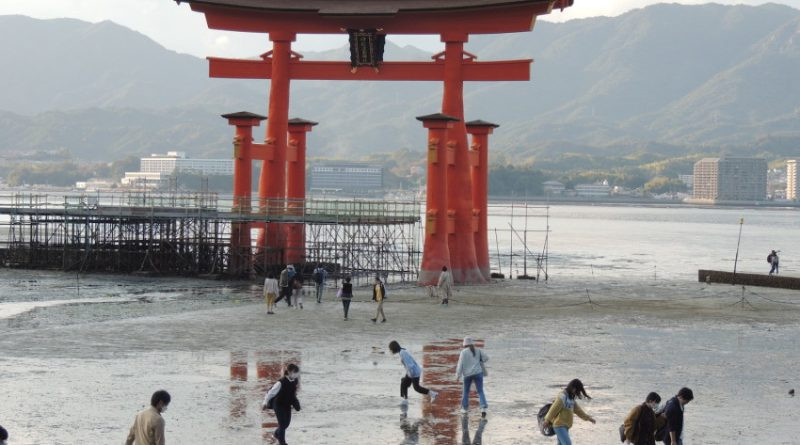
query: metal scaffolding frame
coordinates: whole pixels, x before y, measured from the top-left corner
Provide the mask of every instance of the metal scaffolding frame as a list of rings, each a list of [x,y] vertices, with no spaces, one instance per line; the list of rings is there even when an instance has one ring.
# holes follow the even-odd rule
[[[253,230],[272,222],[280,223],[279,228],[302,224],[305,236],[305,264],[294,265],[309,275],[315,263],[323,264],[334,276],[347,274],[358,280],[378,274],[392,281],[415,280],[419,267],[420,203],[414,202],[355,200],[313,200],[269,202],[257,199],[245,205],[218,198],[217,194],[201,193],[183,194],[173,193],[125,192],[89,195],[0,194],[0,264],[6,267],[102,272],[147,273],[171,275],[231,275],[231,263],[243,264],[235,255],[246,257],[249,266],[244,275],[262,274],[283,267],[273,259],[283,255],[270,249],[260,249],[254,245],[242,252],[231,249],[231,234],[235,225],[244,223]]]

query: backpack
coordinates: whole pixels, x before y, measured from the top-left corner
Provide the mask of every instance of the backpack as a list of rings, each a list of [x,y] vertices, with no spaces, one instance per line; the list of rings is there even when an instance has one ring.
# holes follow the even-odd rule
[[[771,254],[770,253],[767,257],[767,262],[771,264],[772,263],[773,255]]]
[[[552,426],[546,427],[544,425],[544,421],[546,416],[552,405],[552,403],[547,403],[540,409],[537,415],[538,424],[540,432],[545,436],[554,436],[555,432]]]
[[[319,269],[318,269],[313,272],[312,278],[313,276],[313,281],[317,284],[322,284],[323,282],[323,272]]]

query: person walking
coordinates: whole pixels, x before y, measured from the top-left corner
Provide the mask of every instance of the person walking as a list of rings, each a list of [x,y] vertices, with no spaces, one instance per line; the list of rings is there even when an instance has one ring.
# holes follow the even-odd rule
[[[463,348],[460,354],[456,369],[456,379],[457,381],[463,378],[463,386],[461,406],[461,413],[464,414],[468,413],[470,388],[474,382],[476,391],[479,397],[479,403],[482,417],[486,416],[488,406],[483,388],[483,379],[486,375],[485,363],[490,359],[484,351],[474,346],[474,340],[470,337],[465,337],[462,344]]]
[[[321,303],[324,290],[324,286],[327,275],[327,271],[319,263],[312,273],[313,282],[314,280],[316,299],[317,303]]]
[[[581,409],[576,400],[585,398],[591,400],[586,392],[582,383],[579,379],[574,379],[568,383],[566,387],[555,399],[545,417],[544,426],[546,428],[552,426],[555,432],[558,445],[572,445],[569,433],[569,429],[572,427],[574,414],[581,418],[594,424],[596,422],[594,418],[587,414]]]
[[[633,408],[623,423],[625,443],[632,445],[656,445],[655,433],[659,428],[658,416],[656,414],[661,398],[656,392],[650,392],[643,403]]]
[[[684,387],[679,390],[676,396],[667,401],[664,412],[666,416],[666,434],[664,441],[664,445],[683,445],[684,415],[685,405],[692,401],[694,397],[691,389]]]
[[[287,306],[291,307],[293,306],[292,297],[294,295],[295,285],[295,280],[298,278],[297,273],[293,265],[289,264],[286,268],[287,268],[287,281],[286,296]]]
[[[151,397],[151,406],[137,414],[126,441],[124,445],[165,445],[165,422],[162,416],[171,401],[171,396],[166,390],[160,390],[153,393]]]
[[[293,289],[292,291],[291,304],[295,309],[303,309],[303,284],[302,277],[298,274],[291,280]]]
[[[279,288],[278,281],[274,277],[274,273],[270,272],[264,282],[264,287],[263,291],[267,306],[267,314],[274,314],[273,309],[275,305],[277,296],[279,292]]]
[[[410,353],[400,346],[398,342],[393,340],[389,344],[389,348],[392,354],[399,354],[402,363],[406,371],[405,375],[401,380],[400,393],[403,405],[408,404],[408,388],[413,385],[414,390],[419,393],[425,395],[429,395],[432,404],[438,395],[438,392],[430,390],[421,386],[419,382],[421,375],[421,369]]]
[[[778,254],[776,250],[772,250],[767,259],[770,264],[771,264],[771,268],[769,274],[770,275],[777,274],[775,275],[779,274],[779,258]]]
[[[448,270],[447,266],[443,266],[440,275],[437,286],[439,290],[440,295],[442,299],[440,304],[447,306],[450,298],[453,284],[453,280],[452,275]]]
[[[280,273],[278,282],[280,290],[278,298],[276,299],[276,303],[285,298],[289,302],[289,306],[291,306],[290,300],[291,290],[289,280],[289,269],[287,265]]]
[[[301,409],[300,403],[296,395],[299,382],[300,370],[296,364],[291,363],[286,366],[283,376],[279,381],[275,383],[265,396],[262,406],[262,410],[273,409],[278,423],[278,427],[273,434],[279,445],[287,445],[285,438],[286,431],[291,423],[291,408],[299,412]]]
[[[377,307],[375,317],[370,320],[374,323],[376,323],[379,315],[382,317],[381,323],[386,322],[386,318],[383,309],[383,305],[386,295],[385,287],[379,276],[376,275],[373,288],[373,296],[372,300],[377,302]]]
[[[348,320],[348,316],[350,304],[353,296],[351,278],[349,277],[345,277],[341,288],[339,291],[339,295],[342,303],[344,315],[344,320]]]

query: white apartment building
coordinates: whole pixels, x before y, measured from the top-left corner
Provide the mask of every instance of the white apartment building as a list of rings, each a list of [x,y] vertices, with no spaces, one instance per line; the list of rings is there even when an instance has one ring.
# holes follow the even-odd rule
[[[786,199],[795,201],[800,200],[800,182],[798,176],[798,163],[800,159],[794,159],[790,160],[787,160],[786,171]]]
[[[185,152],[171,151],[164,155],[156,154],[140,159],[140,172],[153,173],[171,174],[177,171],[197,173],[207,175],[233,175],[233,159],[195,159],[187,158]]]

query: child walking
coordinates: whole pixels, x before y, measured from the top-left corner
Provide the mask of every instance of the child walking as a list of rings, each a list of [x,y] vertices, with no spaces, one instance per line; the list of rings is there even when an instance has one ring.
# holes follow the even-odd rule
[[[590,422],[594,424],[596,420],[584,412],[576,402],[576,399],[591,399],[586,392],[582,383],[579,379],[573,379],[559,395],[555,399],[545,417],[544,426],[547,427],[552,426],[556,434],[558,445],[572,445],[569,433],[573,423],[573,413],[582,419]]]
[[[299,367],[294,364],[288,364],[281,379],[277,382],[273,386],[266,395],[262,404],[262,410],[273,409],[278,423],[278,427],[274,433],[274,437],[278,440],[279,445],[287,445],[285,438],[285,434],[291,422],[291,409],[294,408],[296,412],[301,410],[300,404],[296,395],[300,372]]]
[[[401,379],[400,394],[404,405],[408,403],[408,388],[413,385],[415,391],[421,394],[430,396],[430,401],[433,403],[438,395],[438,392],[423,387],[419,384],[421,373],[421,369],[412,356],[405,349],[401,348],[398,342],[393,340],[389,343],[389,348],[392,354],[399,354],[403,365],[406,371],[406,375]]]

